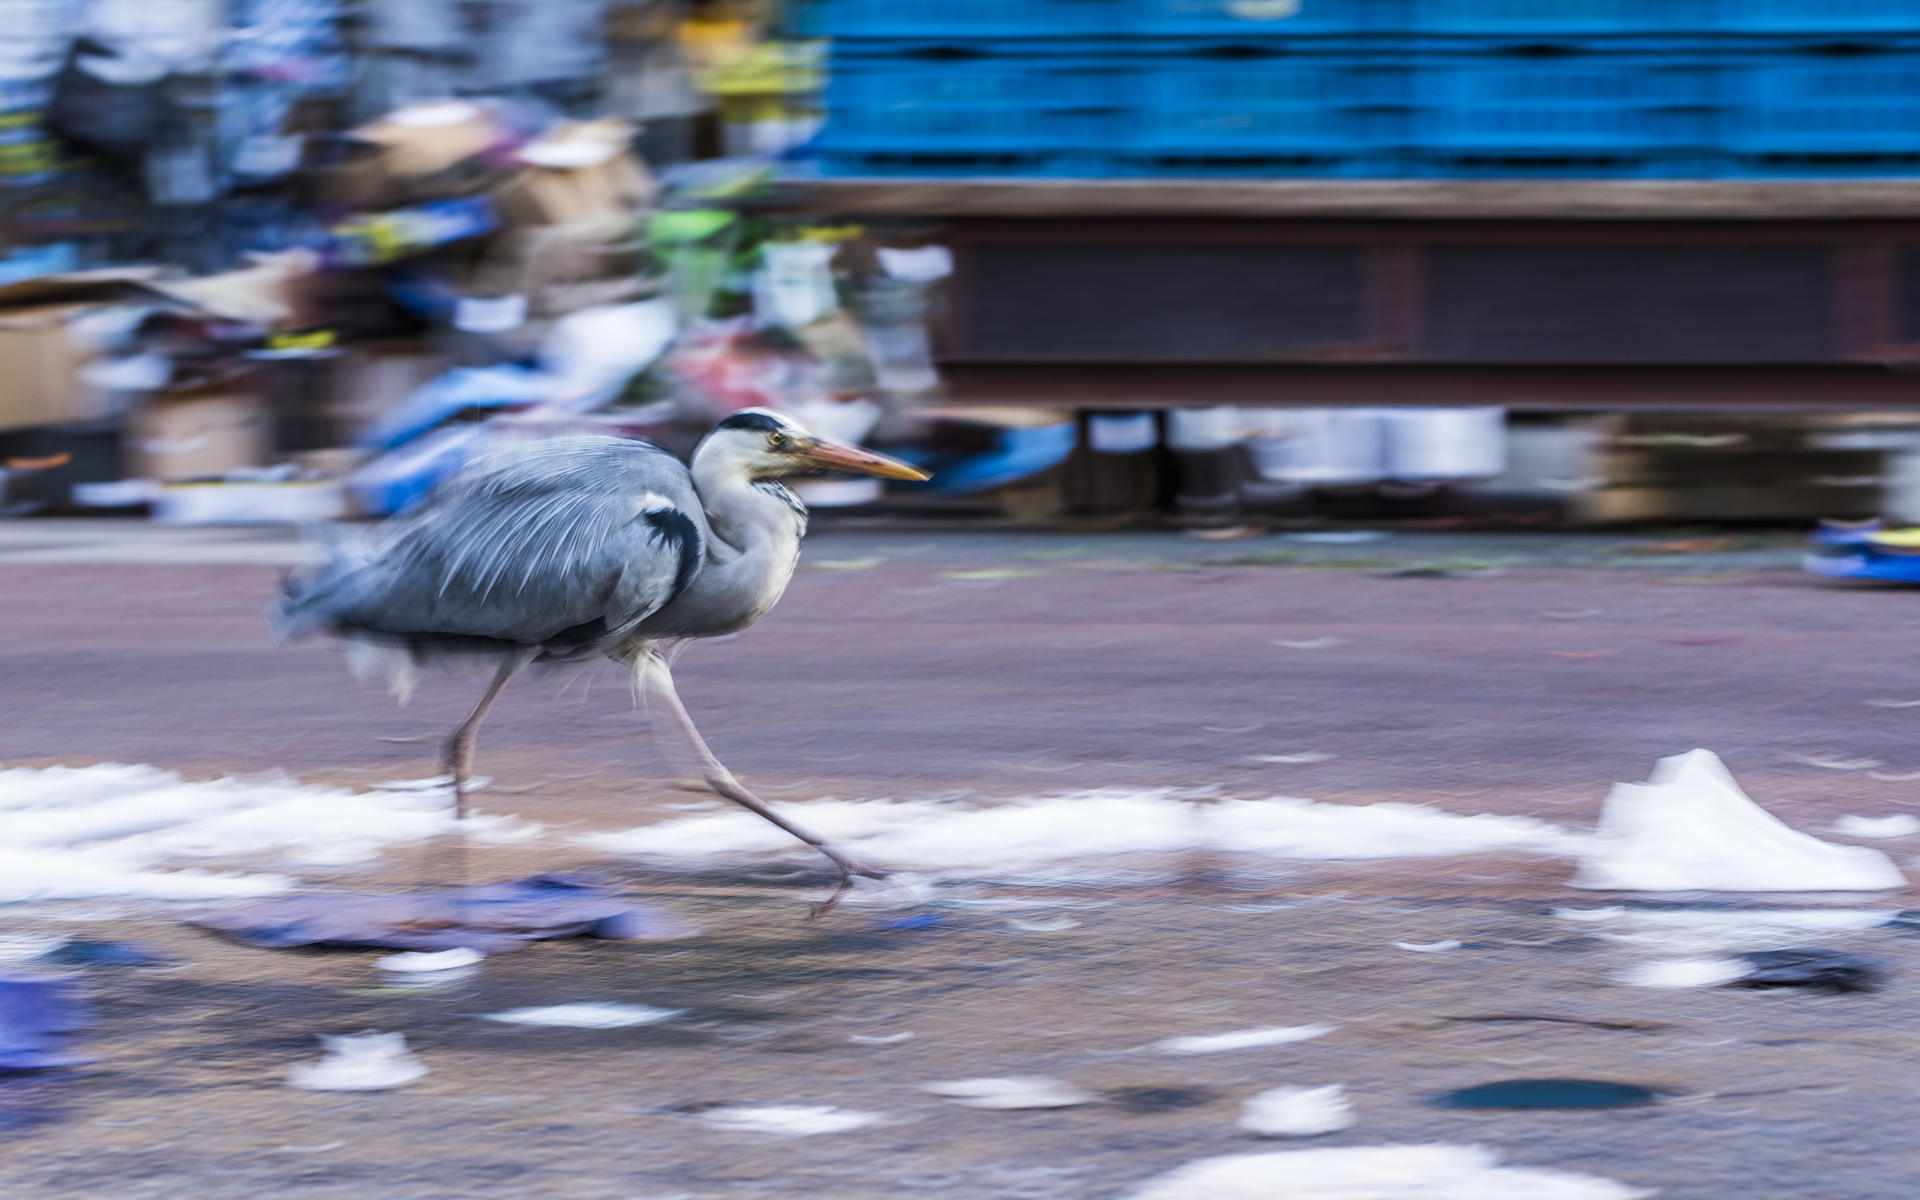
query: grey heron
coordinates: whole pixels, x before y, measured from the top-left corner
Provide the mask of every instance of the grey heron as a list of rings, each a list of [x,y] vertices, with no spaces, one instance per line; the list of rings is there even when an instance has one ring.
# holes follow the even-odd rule
[[[735,634],[765,615],[782,596],[797,563],[808,510],[779,477],[831,470],[915,481],[929,476],[903,462],[817,437],[791,418],[768,409],[748,409],[726,417],[702,440],[688,465],[650,442],[604,435],[576,435],[512,444],[486,455],[440,486],[416,510],[385,522],[358,541],[338,541],[326,564],[289,577],[269,616],[282,643],[322,631],[348,640],[349,648],[380,660],[404,690],[419,662],[455,657],[480,658],[496,668],[478,703],[444,743],[443,772],[452,778],[456,814],[464,818],[477,730],[510,678],[532,663],[585,661],[604,656],[628,665],[648,694],[659,700],[693,750],[710,788],[817,849],[835,864],[843,891],[855,874],[881,877],[778,814],[739,783],[711,752],[676,693],[662,643]]]

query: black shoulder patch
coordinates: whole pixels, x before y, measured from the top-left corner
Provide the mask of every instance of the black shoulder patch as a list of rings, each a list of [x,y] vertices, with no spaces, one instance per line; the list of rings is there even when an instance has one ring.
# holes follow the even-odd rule
[[[725,429],[747,429],[765,432],[785,432],[787,427],[772,416],[762,413],[742,411],[732,414],[718,423],[716,428]]]
[[[702,561],[703,549],[698,529],[685,514],[675,509],[661,509],[645,512],[645,518],[676,551],[679,559],[672,591],[672,596],[677,596],[690,584]]]

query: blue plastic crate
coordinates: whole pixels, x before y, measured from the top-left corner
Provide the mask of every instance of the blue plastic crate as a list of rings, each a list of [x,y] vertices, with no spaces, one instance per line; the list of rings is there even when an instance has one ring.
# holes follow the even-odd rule
[[[1410,32],[1414,26],[1414,11],[1420,0],[1129,0],[1122,28],[1127,34],[1233,38],[1263,38],[1278,39]]]
[[[1486,151],[1449,151],[1425,146],[1402,155],[1403,174],[1427,178],[1595,179],[1624,178],[1697,178],[1712,174],[1713,156],[1705,151],[1669,148],[1664,146],[1621,146],[1583,150],[1543,148]]]
[[[1499,35],[1525,37],[1554,37],[1699,32],[1715,29],[1720,6],[1733,0],[1419,0],[1416,19],[1420,31],[1429,33]]]
[[[1402,174],[1401,166],[1392,151],[1267,153],[1234,151],[1220,148],[1187,148],[1167,147],[1156,151],[1126,150],[1112,155],[1113,173],[1124,177],[1201,178],[1383,178]]]
[[[832,177],[928,177],[1015,178],[1022,177],[1097,178],[1120,173],[1107,156],[1078,150],[1035,149],[1022,152],[1001,152],[951,153],[896,151],[848,152],[826,151],[813,160],[820,175]]]
[[[1010,151],[1023,148],[1113,144],[1123,136],[1135,68],[1103,44],[1068,42],[1029,52],[1000,52],[989,46],[921,43],[889,46],[873,53],[836,53],[827,93],[828,121],[821,135],[822,145],[838,150],[965,151]]]
[[[1030,36],[1094,36],[1119,32],[1123,27],[1129,0],[804,0],[790,15],[791,25],[801,35],[852,38],[1008,38]]]
[[[1840,34],[1882,33],[1920,35],[1920,0],[1720,0],[1722,29],[1731,32],[1786,34]]]
[[[1761,55],[1736,58],[1730,68],[1732,104],[1723,131],[1724,146],[1735,155],[1772,155],[1781,163],[1825,157],[1837,163],[1864,155],[1869,158],[1920,153],[1920,53],[1897,53],[1867,56]]]
[[[1709,58],[1662,55],[1586,53],[1552,57],[1517,57],[1498,55],[1457,55],[1429,58],[1418,75],[1420,107],[1414,133],[1420,145],[1454,151],[1528,151],[1581,153],[1618,148],[1698,146],[1712,141],[1723,97],[1720,64]]]
[[[1415,95],[1413,63],[1405,59],[1359,55],[1244,55],[1237,46],[1224,46],[1142,57],[1140,72],[1129,80],[1136,89],[1127,143],[1141,149],[1243,154],[1260,154],[1293,150],[1336,151],[1348,157],[1407,140]]]

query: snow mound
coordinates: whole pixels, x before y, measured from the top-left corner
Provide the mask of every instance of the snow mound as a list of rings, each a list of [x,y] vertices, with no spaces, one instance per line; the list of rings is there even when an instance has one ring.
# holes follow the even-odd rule
[[[1196,1160],[1148,1182],[1124,1200],[1484,1200],[1638,1200],[1654,1192],[1598,1177],[1550,1170],[1501,1167],[1496,1154],[1482,1147],[1438,1144],[1418,1146],[1369,1146],[1227,1156]]]
[[[1646,784],[1616,784],[1605,802],[1597,834],[1570,885],[1581,888],[1658,891],[1868,891],[1902,887],[1907,881],[1886,855],[1869,848],[1833,845],[1793,830],[1746,797],[1716,754],[1700,749],[1660,760]]]
[[[1519,850],[1552,855],[1578,854],[1584,839],[1531,817],[1465,816],[1413,804],[1341,805],[1285,797],[1200,803],[1171,789],[1137,790],[1106,789],[971,807],[933,801],[851,801],[828,799],[772,807],[858,858],[904,870],[934,873],[1042,873],[1064,862],[1120,856],[1208,851],[1277,860],[1353,860],[1449,856],[1489,850]],[[602,850],[661,859],[701,859],[743,855],[805,858],[813,853],[762,819],[744,812],[727,812],[672,820],[620,832],[583,835],[582,842]]]
[[[156,869],[160,864],[185,859],[275,858],[287,866],[343,866],[374,860],[384,846],[415,841],[450,831],[454,825],[445,788],[357,793],[345,788],[303,785],[282,773],[194,782],[151,766],[105,764],[80,768],[0,769],[0,903],[116,897],[161,900],[200,900],[254,897],[287,891],[294,882],[284,875]],[[470,818],[471,832],[484,839],[525,827],[515,817]]]

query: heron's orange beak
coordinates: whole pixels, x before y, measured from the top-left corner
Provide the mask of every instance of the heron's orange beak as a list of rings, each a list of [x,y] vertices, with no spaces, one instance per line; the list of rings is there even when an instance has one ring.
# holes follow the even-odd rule
[[[930,474],[898,460],[859,448],[821,439],[816,441],[804,452],[809,465],[824,470],[844,472],[902,480],[923,481],[931,478]]]

